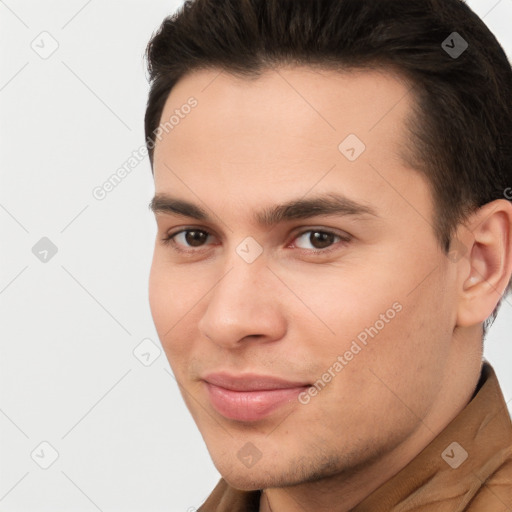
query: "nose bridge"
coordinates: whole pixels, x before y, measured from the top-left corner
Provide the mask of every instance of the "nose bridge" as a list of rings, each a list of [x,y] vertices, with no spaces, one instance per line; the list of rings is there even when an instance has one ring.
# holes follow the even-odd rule
[[[268,268],[266,259],[262,252],[255,257],[255,247],[249,239],[238,245],[225,261],[224,271],[210,292],[205,311],[199,322],[199,327],[203,334],[215,342],[233,345],[245,337],[252,335],[266,335],[275,336],[282,323],[278,317],[279,309],[275,303],[276,295],[270,290],[272,285],[269,281],[275,278]]]
[[[215,308],[219,307],[223,311],[233,308],[234,313],[240,316],[247,308],[251,309],[256,302],[261,306],[266,302],[266,282],[272,275],[266,266],[265,258],[261,255],[252,261],[244,259],[244,253],[241,257],[239,253],[244,247],[243,245],[238,247],[226,261],[226,266],[227,270],[212,291],[210,305]]]
[[[267,257],[261,244],[251,236],[247,236],[238,243],[229,247],[225,262],[226,271],[216,287],[221,295],[225,288],[230,296],[236,295],[238,299],[246,297],[250,292],[259,293],[257,288],[264,288],[265,282],[271,275],[267,267]]]

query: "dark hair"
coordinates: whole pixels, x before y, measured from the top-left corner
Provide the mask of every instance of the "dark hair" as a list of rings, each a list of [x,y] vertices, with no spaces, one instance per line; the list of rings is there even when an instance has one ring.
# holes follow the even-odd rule
[[[504,197],[512,182],[512,69],[503,49],[482,20],[461,0],[197,0],[185,2],[175,14],[166,18],[147,45],[146,56],[151,84],[145,118],[145,136],[152,167],[155,136],[166,100],[176,82],[190,72],[201,69],[220,69],[249,78],[256,78],[263,72],[279,65],[305,65],[344,70],[357,69],[378,69],[393,72],[410,84],[414,100],[413,111],[407,122],[410,143],[400,155],[406,163],[424,174],[431,186],[435,208],[434,230],[442,248],[448,254],[455,228],[473,211],[486,203]],[[484,332],[496,317],[501,301],[484,324]],[[469,47],[459,55],[450,52],[450,48],[464,49],[465,41]]]

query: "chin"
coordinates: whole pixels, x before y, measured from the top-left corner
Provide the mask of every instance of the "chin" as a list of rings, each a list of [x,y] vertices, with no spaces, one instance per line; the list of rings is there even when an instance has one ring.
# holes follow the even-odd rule
[[[260,479],[256,478],[252,475],[248,475],[244,476],[230,474],[225,477],[223,477],[229,485],[239,490],[246,491],[251,491],[258,490],[270,487],[268,477],[264,479]]]
[[[237,459],[227,461],[223,464],[215,464],[217,469],[224,479],[233,487],[240,490],[247,491],[259,490],[264,488],[292,486],[300,482],[300,477],[295,470],[292,474],[290,467],[288,471],[283,468],[276,467],[273,465],[264,465],[263,460],[248,468],[244,467]]]

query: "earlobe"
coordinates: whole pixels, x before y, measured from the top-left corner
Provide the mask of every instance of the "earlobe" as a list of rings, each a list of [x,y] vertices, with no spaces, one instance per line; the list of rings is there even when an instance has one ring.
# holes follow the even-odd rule
[[[457,315],[457,325],[464,327],[472,326],[483,322],[491,315],[507,288],[512,272],[512,204],[504,199],[500,199],[486,204],[471,215],[466,224],[458,231],[458,237],[467,248],[465,261],[459,262],[459,301]]]

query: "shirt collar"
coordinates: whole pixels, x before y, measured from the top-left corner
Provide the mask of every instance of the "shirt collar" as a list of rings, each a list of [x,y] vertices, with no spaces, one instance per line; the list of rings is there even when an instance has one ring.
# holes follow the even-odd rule
[[[508,461],[508,478],[510,479],[512,456],[512,426],[509,413],[495,373],[489,363],[483,362],[480,379],[472,399],[460,413],[415,458],[393,477],[377,489],[352,510],[355,512],[373,512],[417,510],[442,510],[435,505],[442,501],[447,510],[468,510],[465,506],[477,499],[486,499],[486,505],[480,510],[506,510],[512,505],[511,488],[511,480],[508,481],[507,489],[503,489],[496,473]]]

